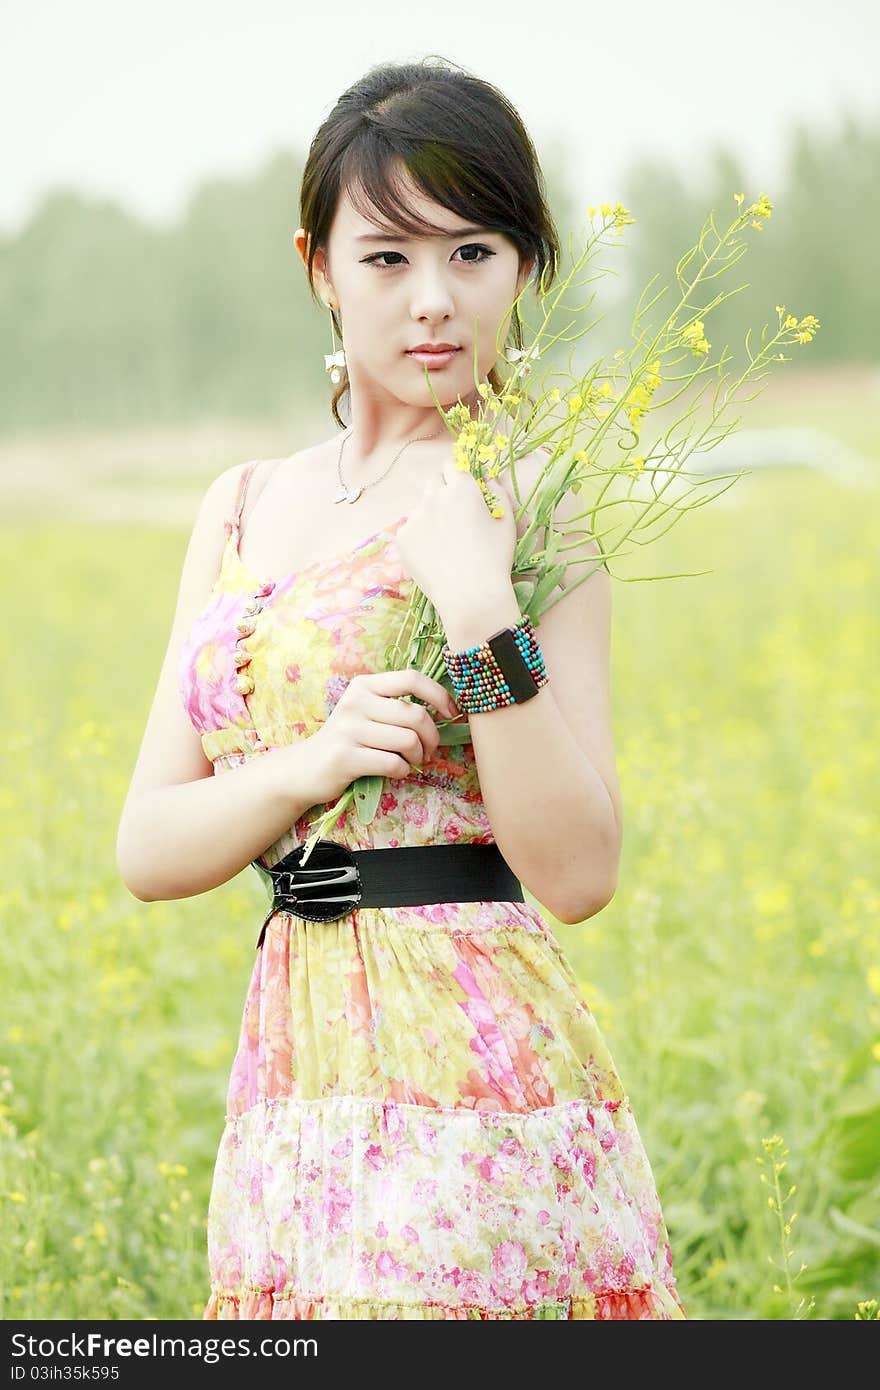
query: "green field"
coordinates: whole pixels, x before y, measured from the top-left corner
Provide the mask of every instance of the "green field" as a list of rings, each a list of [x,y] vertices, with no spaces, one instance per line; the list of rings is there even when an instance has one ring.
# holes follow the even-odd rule
[[[626,834],[617,895],[605,910],[581,926],[553,925],[574,964],[632,1101],[660,1190],[682,1299],[692,1319],[855,1318],[859,1302],[880,1298],[880,764],[877,490],[848,488],[809,470],[769,470],[735,485],[728,499],[695,512],[626,567],[628,574],[712,570],[698,578],[614,585],[613,699]],[[129,895],[115,868],[115,832],[171,622],[187,527],[40,518],[28,509],[3,523],[0,569],[6,601],[2,690],[6,732],[0,806],[3,1015],[0,1031],[0,1316],[5,1319],[200,1318],[208,1293],[205,1217],[227,1086],[265,893],[252,870],[202,898],[145,905]],[[864,399],[828,401],[823,423],[860,448],[866,432]]]

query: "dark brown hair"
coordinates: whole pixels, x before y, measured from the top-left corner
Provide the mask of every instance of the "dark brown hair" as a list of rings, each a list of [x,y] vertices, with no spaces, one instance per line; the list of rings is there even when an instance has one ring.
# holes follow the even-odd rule
[[[532,278],[545,290],[553,283],[560,257],[558,233],[547,203],[543,176],[532,141],[513,105],[496,87],[434,54],[418,62],[377,64],[344,92],[313,138],[303,172],[300,199],[300,224],[310,238],[307,272],[313,300],[324,309],[313,280],[313,258],[319,247],[326,252],[331,227],[343,189],[363,215],[369,216],[360,194],[394,227],[411,235],[442,231],[403,207],[394,167],[400,161],[426,196],[470,222],[507,234],[517,247],[521,262],[533,258]],[[344,367],[332,401],[332,413],[340,427],[346,427],[337,407],[349,384]],[[510,318],[515,346],[522,351],[522,327],[517,304]],[[503,389],[495,365],[487,378],[495,392]],[[341,339],[341,327],[333,310],[333,325]]]

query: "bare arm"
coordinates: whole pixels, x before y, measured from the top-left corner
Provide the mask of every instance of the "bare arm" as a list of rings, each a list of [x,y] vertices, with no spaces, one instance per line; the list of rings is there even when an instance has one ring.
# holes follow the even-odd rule
[[[225,535],[224,522],[232,513],[240,469],[237,465],[217,477],[207,489],[195,521],[185,557],[172,630],[140,750],[118,828],[115,858],[122,878],[133,895],[143,901],[174,899],[201,894],[233,878],[321,798],[312,770],[310,740],[264,753],[239,767],[216,776],[187,715],[177,687],[177,671],[181,647],[208,598],[219,569]]]
[[[117,863],[130,892],[143,901],[175,899],[202,894],[233,878],[294,824],[316,800],[306,789],[307,739],[302,744],[271,750],[232,770],[184,784],[154,788],[137,796],[124,816],[117,842]]]

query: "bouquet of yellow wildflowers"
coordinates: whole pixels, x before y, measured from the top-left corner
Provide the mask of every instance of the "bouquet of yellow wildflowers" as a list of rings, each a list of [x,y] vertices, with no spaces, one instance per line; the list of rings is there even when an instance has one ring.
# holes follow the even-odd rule
[[[528,526],[516,543],[511,575],[520,610],[538,627],[543,613],[615,555],[632,535],[638,545],[648,544],[650,527],[664,534],[681,513],[712,500],[750,469],[711,477],[686,473],[683,465],[695,450],[709,451],[740,423],[718,424],[746,382],[766,376],[773,362],[790,360],[780,348],[810,342],[820,324],[813,314],[798,318],[777,304],[777,328],[771,337],[765,324],[755,351],[746,335],[747,366],[735,376],[724,373],[726,350],[712,365],[704,319],[735,291],[718,293],[700,308],[691,301],[697,289],[727,270],[748,250],[742,234],[748,226],[760,232],[773,207],[765,194],[743,210],[744,193],[733,197],[740,211],[722,235],[709,214],[697,242],[675,265],[679,301],[657,329],[643,325],[643,316],[666,292],[666,286],[646,304],[653,279],[641,294],[633,320],[634,348],[597,359],[581,374],[546,371],[534,400],[522,388],[541,355],[558,342],[575,343],[591,325],[572,335],[581,306],[573,311],[564,300],[605,235],[635,221],[621,204],[588,208],[591,230],[577,259],[569,242],[572,268],[557,287],[536,289],[542,318],[527,349],[506,352],[513,369],[500,394],[477,378],[477,344],[474,349],[475,385],[481,400],[475,417],[462,399],[444,411],[425,372],[437,408],[452,436],[455,465],[473,473],[493,517],[503,515],[503,504],[490,482],[504,471],[509,475],[519,520],[528,513]],[[403,621],[384,655],[388,669],[410,666],[444,683],[443,626],[427,596],[415,588]],[[329,835],[344,811],[353,803],[362,824],[368,824],[376,813],[384,778],[368,776],[357,779],[315,822],[301,861],[304,865],[318,839]],[[643,425],[649,412],[680,399],[696,382],[699,388],[687,410],[648,445],[642,442]],[[528,497],[522,499],[516,477],[516,460],[545,449],[548,459]],[[471,742],[468,721],[438,722],[441,745]],[[692,419],[708,378],[716,378],[709,421],[697,426]],[[571,492],[584,502],[584,510],[562,525],[554,519],[561,500]],[[587,572],[563,589],[559,583],[574,563],[587,566]],[[683,499],[717,481],[726,485],[684,506]],[[574,522],[588,519],[588,541],[572,541]],[[558,316],[573,312],[576,316],[557,329]],[[657,395],[665,382],[671,389],[663,400]],[[696,482],[682,489],[680,480],[696,476]],[[553,376],[563,379],[563,386],[549,384]],[[598,210],[602,223],[592,228]]]

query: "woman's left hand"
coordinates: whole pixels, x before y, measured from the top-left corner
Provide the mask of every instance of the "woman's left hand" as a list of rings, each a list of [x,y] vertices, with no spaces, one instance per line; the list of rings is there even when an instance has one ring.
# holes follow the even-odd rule
[[[502,589],[510,584],[517,534],[513,493],[500,477],[487,479],[487,488],[498,496],[505,515],[493,518],[478,482],[470,472],[457,468],[451,450],[440,474],[433,475],[424,492],[422,502],[396,534],[397,547],[408,572],[441,616],[469,608],[477,595]]]

